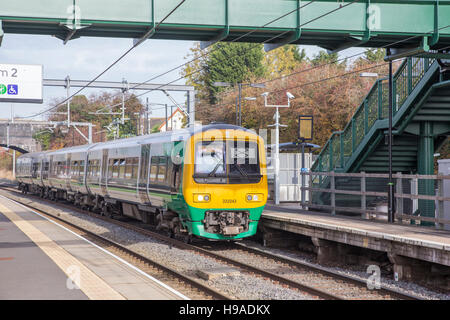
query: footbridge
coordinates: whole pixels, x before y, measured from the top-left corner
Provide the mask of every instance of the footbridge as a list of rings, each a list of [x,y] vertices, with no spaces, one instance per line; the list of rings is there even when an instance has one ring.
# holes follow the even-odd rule
[[[194,40],[210,43],[217,41],[263,42],[272,44],[271,48],[288,43],[320,46],[329,50],[339,50],[354,46],[411,48],[418,47],[437,50],[450,46],[450,1],[438,0],[354,0],[350,1],[322,0],[305,1],[295,0],[187,0],[155,30],[152,28],[179,4],[180,0],[48,0],[41,1],[27,0],[2,1],[0,12],[1,28],[0,35],[11,33],[49,35],[62,39],[65,43],[70,40],[81,37],[109,37],[142,39],[150,37],[154,39]]]

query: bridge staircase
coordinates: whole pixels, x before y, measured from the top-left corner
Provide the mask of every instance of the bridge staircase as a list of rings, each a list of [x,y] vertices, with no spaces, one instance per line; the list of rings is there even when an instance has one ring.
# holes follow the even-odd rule
[[[450,81],[447,74],[442,72],[436,59],[412,57],[405,59],[393,77],[393,148],[392,161],[394,173],[434,175],[434,155],[450,133]],[[377,80],[344,129],[332,134],[313,165],[311,171],[316,172],[356,173],[360,172],[373,173],[387,173],[389,164],[387,139],[389,95],[388,78]],[[335,177],[335,189],[361,190],[361,180],[349,177]],[[336,206],[347,207],[360,206],[360,196],[344,195],[336,194]],[[366,191],[387,192],[387,179],[373,178],[366,180]],[[434,216],[434,202],[426,200],[419,200],[419,214],[426,216]],[[314,191],[311,195],[313,203],[329,205],[330,193]],[[330,187],[330,178],[325,176],[313,176],[313,187],[325,189]],[[419,194],[434,195],[433,181],[419,181]],[[373,198],[368,200],[375,203],[381,199]]]

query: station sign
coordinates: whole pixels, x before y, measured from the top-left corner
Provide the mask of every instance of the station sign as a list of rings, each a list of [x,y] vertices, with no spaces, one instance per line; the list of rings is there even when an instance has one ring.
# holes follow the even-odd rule
[[[8,64],[0,64],[0,102],[27,103],[43,103],[43,65],[30,65]]]

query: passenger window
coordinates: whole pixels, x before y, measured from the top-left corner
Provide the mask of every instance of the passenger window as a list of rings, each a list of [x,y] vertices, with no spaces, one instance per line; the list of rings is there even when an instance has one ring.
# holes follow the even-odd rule
[[[113,159],[113,164],[112,169],[113,167],[112,176],[114,178],[118,178],[119,174],[119,167],[120,161],[119,159],[115,159],[114,161]]]
[[[133,158],[127,158],[126,161],[126,165],[125,178],[128,179],[137,179],[138,162],[138,158]]]
[[[121,159],[119,163],[119,178],[121,179],[125,178],[126,161],[125,159]]]
[[[78,163],[79,162],[75,161],[73,162],[72,163],[72,164],[70,172],[71,176],[75,176],[78,172]]]
[[[167,164],[167,157],[160,157],[159,160],[158,178],[158,182],[163,182],[166,180]]]
[[[132,179],[136,180],[138,176],[139,162],[139,158],[137,157],[133,158],[132,159]]]
[[[159,157],[152,157],[151,160],[150,177],[150,181],[154,182],[157,180],[158,168]]]
[[[79,162],[79,176],[83,177],[84,175],[84,161],[85,160]]]

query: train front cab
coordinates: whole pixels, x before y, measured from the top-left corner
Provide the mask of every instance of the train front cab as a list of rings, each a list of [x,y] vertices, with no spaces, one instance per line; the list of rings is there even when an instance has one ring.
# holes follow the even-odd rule
[[[188,214],[181,217],[193,235],[211,239],[222,240],[238,239],[254,235],[268,196],[266,163],[264,143],[261,137],[249,131],[230,129],[216,129],[196,133],[189,139],[186,147],[187,151],[184,163],[183,182],[183,196],[188,208]]]

